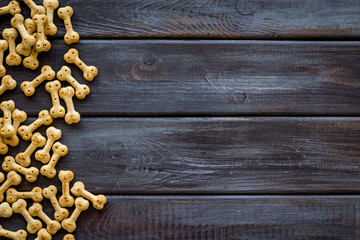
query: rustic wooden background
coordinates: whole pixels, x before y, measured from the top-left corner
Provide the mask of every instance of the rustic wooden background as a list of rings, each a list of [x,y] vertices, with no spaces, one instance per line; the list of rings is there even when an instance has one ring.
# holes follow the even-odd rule
[[[90,85],[92,92],[85,100],[75,100],[75,106],[83,117],[81,123],[70,127],[59,118],[53,125],[63,130],[62,143],[69,145],[69,154],[59,162],[57,169],[72,169],[76,180],[83,181],[91,192],[107,194],[108,203],[102,212],[91,208],[80,216],[75,239],[252,239],[360,239],[360,233],[360,41],[360,0],[328,0],[145,0],[61,0],[61,6],[70,5],[74,8],[73,26],[81,35],[81,41],[75,45],[86,62],[99,68],[99,75]],[[42,83],[34,96],[26,98],[19,88],[0,97],[0,101],[14,99],[18,108],[26,111],[34,118],[41,109],[50,109],[50,98]],[[62,56],[69,47],[61,40],[64,33],[61,21],[56,17],[59,33],[52,40],[51,52],[39,54],[41,65],[49,64],[58,71],[64,63]],[[41,70],[34,72],[21,67],[13,67],[8,70],[19,81],[32,80]],[[20,215],[10,219],[0,219],[0,224],[9,229],[15,230],[26,227]],[[40,177],[39,186],[60,185],[59,180]],[[9,26],[10,16],[0,16],[2,28]],[[27,143],[11,150],[11,155],[23,151]],[[73,67],[74,76],[83,82],[80,71]],[[26,191],[35,185],[23,183],[19,188]],[[46,211],[51,214],[51,208],[45,199]],[[53,239],[63,239],[61,234]]]

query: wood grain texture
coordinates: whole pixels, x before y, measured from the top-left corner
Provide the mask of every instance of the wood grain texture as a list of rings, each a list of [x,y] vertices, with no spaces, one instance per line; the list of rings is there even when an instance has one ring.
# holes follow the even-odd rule
[[[56,168],[75,172],[75,181],[83,181],[90,190],[96,193],[113,194],[224,194],[307,193],[360,193],[360,169],[359,165],[360,149],[360,118],[311,118],[257,117],[255,118],[84,118],[80,124],[73,126],[66,125],[63,120],[59,120],[53,125],[63,130],[61,142],[69,147],[69,154],[60,160]],[[49,180],[41,175],[37,184],[44,186],[51,184],[60,185],[59,179]],[[11,150],[13,156],[27,147],[23,145]],[[24,191],[34,185],[19,185]],[[37,167],[42,165],[33,159],[33,165]]]
[[[75,13],[73,19],[74,28],[80,33],[82,38],[192,38],[247,39],[320,38],[335,38],[339,39],[350,38],[359,38],[360,34],[359,24],[360,20],[359,12],[360,6],[359,1],[335,0],[286,0],[282,1],[270,0],[151,0],[144,1],[123,0],[61,0],[61,6],[70,5],[74,8]],[[57,16],[54,20],[59,27],[58,37],[63,36],[64,32],[63,24]],[[10,16],[2,17],[6,25]],[[24,11],[28,12],[24,5]],[[40,4],[41,1],[34,1]]]
[[[82,213],[77,223],[78,228],[74,234],[77,239],[118,240],[177,239],[181,240],[194,239],[208,240],[213,239],[222,239],[226,240],[235,239],[268,240],[303,239],[360,239],[359,228],[359,209],[358,204],[360,200],[359,196],[143,196],[108,196],[108,203],[102,211],[96,211],[92,207],[87,211]],[[0,218],[0,224],[6,220],[6,227],[15,230],[25,227],[25,223],[19,215],[9,220]],[[53,240],[60,240],[65,232],[61,231]]]
[[[358,115],[360,111],[360,85],[359,80],[360,58],[360,42],[313,42],[239,41],[177,41],[155,40],[84,40],[76,46],[80,53],[80,57],[89,65],[96,65],[99,69],[99,76],[89,83],[83,79],[81,71],[72,64],[73,74],[80,83],[87,83],[93,92],[84,100],[75,100],[75,107],[85,116],[112,116],[207,115],[219,116],[224,115],[264,114],[281,115],[297,114],[306,115]],[[43,82],[31,98],[26,98],[20,89],[20,82],[33,79],[40,73],[40,69],[35,71],[27,70],[22,67],[8,68],[8,71],[19,83],[16,91],[10,91],[1,96],[0,101],[13,98],[20,108],[35,116],[41,109],[50,109],[50,95],[45,90]],[[62,57],[55,58],[52,56],[63,56],[69,48],[61,40],[55,41],[49,53],[40,54],[41,65],[50,64],[57,72],[65,62]]]

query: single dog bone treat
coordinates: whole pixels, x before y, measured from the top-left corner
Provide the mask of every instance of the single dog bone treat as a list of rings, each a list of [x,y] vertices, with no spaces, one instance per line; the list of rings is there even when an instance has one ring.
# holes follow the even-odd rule
[[[3,138],[0,135],[0,154],[4,154],[3,155],[7,153],[8,151],[8,147],[4,142]],[[4,119],[2,118],[0,118],[0,129],[2,128],[4,123]]]
[[[52,154],[50,161],[45,165],[41,167],[40,171],[42,175],[47,177],[50,178],[54,178],[56,174],[56,171],[55,166],[60,158],[61,157],[65,156],[68,152],[68,150],[67,146],[64,145],[59,142],[58,142],[54,144],[52,148],[53,152],[53,156]]]
[[[46,138],[42,136],[38,131],[37,133],[33,134],[30,145],[28,147],[24,152],[17,154],[15,159],[17,163],[19,163],[21,166],[26,167],[30,165],[31,161],[30,157],[34,152],[37,149],[35,148],[43,147],[46,143]]]
[[[18,44],[16,47],[16,52],[21,55],[26,56],[26,57],[30,55],[32,50],[32,46],[36,43],[37,40],[34,35],[32,35],[36,30],[36,26],[32,19],[30,18],[29,18],[24,21],[23,25],[25,29],[26,35],[28,35],[28,38],[30,38],[32,42],[29,45],[30,41],[24,42],[24,37],[22,43]],[[23,18],[20,14],[15,15],[15,16],[20,15],[22,19]]]
[[[71,189],[71,193],[75,195],[76,196],[81,196],[86,198],[92,202],[95,209],[99,210],[103,209],[104,206],[107,201],[106,197],[104,195],[100,195],[102,194],[96,196],[86,190],[85,189],[85,185],[81,182],[79,181],[75,183]]]
[[[5,76],[6,72],[6,69],[3,64],[4,57],[4,53],[8,48],[8,42],[5,40],[0,40],[0,77],[1,77]]]
[[[43,200],[42,189],[39,187],[35,187],[29,192],[18,192],[17,190],[13,188],[9,188],[6,192],[6,201],[9,203],[13,203],[17,201],[19,199],[23,199],[27,198],[31,199],[35,202],[40,202]]]
[[[39,170],[35,167],[26,168],[16,163],[14,158],[10,156],[6,156],[2,165],[3,170],[6,171],[11,171],[13,170],[23,174],[28,182],[33,182],[37,180],[37,176],[39,175]]]
[[[28,126],[22,125],[18,130],[19,135],[25,140],[30,140],[34,131],[39,127],[43,125],[49,125],[54,121],[47,110],[43,110],[39,113],[38,118],[37,120],[36,120]]]
[[[35,36],[30,35],[26,29],[24,23],[24,17],[20,14],[16,14],[11,20],[11,26],[17,29],[19,32],[22,38],[22,43],[24,47],[29,49],[30,48],[35,44],[36,40],[34,37]]]
[[[1,7],[0,10],[0,15],[11,13],[9,14],[13,15],[17,14],[21,12],[21,8],[20,7],[19,2],[15,1],[11,1],[8,5],[9,6]]]
[[[33,0],[21,0],[30,8],[31,12],[30,14],[32,18],[33,17],[35,16],[33,15],[40,14],[45,14],[45,8],[43,6],[39,6],[35,4]]]
[[[7,179],[6,180],[0,187],[0,202],[2,202],[4,198],[4,194],[6,190],[12,186],[18,185],[20,184],[22,179],[21,176],[14,171],[10,171],[7,175]]]
[[[27,236],[27,232],[23,230],[19,230],[15,232],[3,229],[1,225],[0,226],[0,236],[15,240],[26,240]]]
[[[13,147],[18,145],[19,141],[19,139],[17,135],[17,131],[20,125],[20,123],[24,122],[27,118],[27,116],[26,112],[18,110],[19,109],[14,109],[13,113],[12,111],[13,126],[15,130],[15,134],[13,136],[4,138],[4,143],[5,143]]]
[[[49,232],[45,229],[42,229],[38,231],[37,236],[34,240],[51,240],[52,238],[52,237]]]
[[[34,94],[35,92],[35,88],[39,85],[44,81],[47,80],[51,80],[55,77],[55,73],[49,65],[44,65],[41,70],[41,74],[32,81],[31,82],[27,81],[22,82],[21,86],[20,87],[26,96],[30,96]]]
[[[73,87],[75,89],[75,93],[76,97],[80,99],[84,99],[90,92],[90,88],[87,85],[78,83],[75,78],[71,75],[71,71],[69,67],[65,66],[63,66],[59,72],[57,74],[57,78],[61,81],[66,81],[70,83]]]
[[[57,9],[59,5],[59,1],[57,0],[44,0],[43,3],[44,6],[46,10],[46,13],[48,17],[48,23],[45,28],[45,34],[48,35],[55,35],[57,32],[57,28],[55,24],[53,22],[54,13],[55,9]]]
[[[9,204],[8,202],[4,202],[0,204],[0,217],[7,218],[11,217],[13,213],[12,209]]]
[[[37,27],[37,33],[38,33],[36,45],[35,44],[37,52],[41,52],[45,51],[46,52],[50,50],[51,46],[50,42],[46,39],[45,32],[45,26],[46,26],[48,22],[48,18],[45,14],[41,14],[41,15],[36,14],[33,18],[34,21]]]
[[[0,89],[0,95],[4,93],[7,90],[11,90],[15,89],[15,88],[17,84],[17,82],[9,75],[7,75],[3,77],[1,82]]]
[[[45,86],[46,91],[50,93],[51,95],[53,107],[50,109],[50,113],[51,117],[56,118],[60,117],[64,117],[65,113],[65,108],[60,104],[59,91],[61,87],[61,83],[57,80],[50,82],[48,82]]]
[[[46,143],[43,149],[39,150],[35,153],[35,159],[43,163],[44,164],[48,163],[50,159],[50,151],[55,141],[60,139],[62,134],[61,130],[54,127],[49,127],[46,131],[47,139]]]
[[[60,222],[61,221],[69,216],[69,213],[67,209],[65,208],[60,207],[60,206],[56,198],[57,190],[57,189],[55,186],[51,185],[47,188],[44,188],[43,190],[43,194],[45,198],[49,199],[53,206],[55,211],[54,215],[55,219],[56,220]]]
[[[72,207],[74,204],[74,199],[70,194],[70,188],[69,184],[71,180],[72,181],[74,177],[74,175],[72,171],[67,171],[61,170],[58,175],[59,178],[62,183],[62,192],[64,194],[60,197],[59,202],[60,206],[63,207]]]
[[[73,14],[73,10],[72,7],[68,6],[61,8],[58,9],[58,13],[57,11],[59,17],[64,20],[65,27],[66,31],[66,33],[64,37],[65,42],[70,45],[70,44],[78,42],[80,38],[80,35],[75,31],[73,29],[71,21],[71,18]]]
[[[15,133],[15,129],[12,124],[12,118],[11,116],[12,112],[15,108],[15,104],[13,100],[11,100],[2,102],[1,101],[0,108],[3,111],[4,119],[3,127],[1,129],[1,136],[5,137],[9,137],[13,136],[16,132]]]
[[[7,28],[5,29],[4,29],[2,34],[4,39],[7,40],[7,41],[9,45],[9,54],[6,58],[6,62],[9,66],[20,65],[22,61],[21,55],[17,54],[16,49],[15,41],[18,36],[18,33],[16,29],[12,28]]]
[[[37,58],[39,53],[40,52],[36,51],[36,47],[33,47],[31,51],[30,55],[23,60],[23,65],[27,68],[34,70],[38,68],[39,64],[39,62]],[[37,33],[34,33],[33,35],[37,40]]]
[[[61,224],[57,221],[50,219],[50,217],[43,212],[43,208],[41,204],[39,203],[34,203],[28,210],[30,214],[34,217],[38,217],[42,220],[44,221],[47,226],[46,230],[51,234],[55,234],[61,228]]]
[[[77,50],[73,48],[71,48],[64,56],[65,61],[68,63],[73,63],[77,66],[83,71],[83,75],[86,80],[91,81],[98,75],[98,69],[94,66],[88,66],[79,58],[79,54]]]
[[[70,234],[66,234],[63,239],[64,240],[75,240],[75,239],[74,235]]]
[[[63,220],[61,224],[63,229],[68,230],[66,231],[71,232],[75,231],[76,227],[76,221],[78,218],[81,212],[87,210],[89,207],[89,201],[88,201],[81,197],[77,197],[75,201],[75,209],[71,216],[70,217]]]
[[[37,29],[35,24],[32,18],[27,18],[26,20],[25,18],[24,24],[26,29],[28,33],[32,35]]]
[[[75,92],[73,88],[69,86],[70,87],[61,88],[59,91],[59,96],[65,101],[67,108],[67,112],[65,116],[65,120],[68,124],[77,123],[80,121],[80,114],[75,110],[72,98],[74,96]]]
[[[12,209],[14,213],[18,213],[22,215],[27,222],[27,231],[32,234],[36,233],[38,231],[42,228],[42,224],[39,220],[35,220],[29,213],[26,208],[27,204],[27,202],[23,199],[19,199],[14,203],[12,205]]]

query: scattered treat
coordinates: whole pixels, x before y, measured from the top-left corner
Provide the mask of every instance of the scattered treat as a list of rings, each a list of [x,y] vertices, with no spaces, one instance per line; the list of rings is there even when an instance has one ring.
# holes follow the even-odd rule
[[[16,163],[14,158],[10,156],[6,156],[2,165],[3,170],[6,171],[15,171],[20,173],[23,174],[28,182],[33,182],[37,180],[37,176],[39,175],[39,170],[35,167],[26,168]]]
[[[37,35],[36,50],[38,52],[46,52],[50,50],[51,46],[50,42],[46,39],[45,32],[45,26],[46,26],[48,22],[48,18],[45,14],[41,14],[41,15],[36,14],[33,18],[34,21],[37,27],[37,31],[38,37]]]
[[[48,35],[55,35],[57,32],[57,28],[55,24],[53,22],[54,12],[59,6],[59,1],[57,0],[44,0],[43,3],[44,6],[46,10],[46,14],[48,18],[48,22],[46,26],[45,27],[45,34]]]
[[[16,29],[12,28],[7,28],[5,29],[4,29],[2,34],[4,39],[8,42],[9,48],[9,54],[6,58],[6,63],[10,66],[16,66],[21,64],[22,60],[21,56],[16,52],[16,45],[15,41],[18,36],[18,33]]]
[[[37,58],[39,53],[37,52],[35,47],[33,47],[31,51],[30,55],[23,60],[23,65],[27,68],[34,70],[38,68],[39,64],[39,62]],[[33,35],[37,40],[37,33],[34,33]]]
[[[15,129],[12,124],[12,112],[15,108],[15,104],[13,100],[8,100],[10,101],[5,101],[1,102],[0,107],[0,108],[3,112],[3,117],[4,115],[3,121],[4,119],[3,126],[1,129],[1,136],[4,137],[9,137],[13,136],[16,132],[15,133]]]
[[[25,121],[27,119],[27,115],[26,112],[18,110],[19,109],[14,109],[14,110],[12,113],[13,125],[15,132],[12,136],[4,138],[4,143],[5,143],[13,147],[18,145],[19,141],[19,139],[17,135],[17,131],[21,123]]]
[[[32,136],[30,145],[28,147],[25,151],[16,155],[15,160],[18,163],[22,166],[25,167],[29,166],[31,162],[30,156],[31,158],[31,156],[37,148],[42,147],[46,144],[46,138],[42,136],[39,132],[37,132]]]
[[[51,240],[52,238],[53,237],[49,234],[51,233],[48,233],[46,229],[42,229],[38,231],[37,236],[34,240]]]
[[[12,216],[13,212],[11,207],[10,206],[8,202],[2,202],[0,205],[0,217],[4,218],[8,218]]]
[[[40,202],[43,200],[42,189],[39,187],[35,187],[29,192],[19,192],[15,189],[13,188],[9,188],[6,192],[6,201],[9,203],[13,203],[17,201],[19,199],[27,199],[25,198],[31,199],[35,202]]]
[[[52,154],[50,161],[45,165],[41,167],[40,171],[42,175],[47,177],[50,178],[54,178],[56,174],[56,171],[55,166],[60,158],[61,157],[65,156],[68,152],[68,150],[67,146],[64,145],[59,142],[58,142],[54,144],[52,148],[53,152],[53,156]]]
[[[72,98],[74,96],[75,92],[73,88],[69,86],[70,87],[61,88],[59,91],[59,96],[65,101],[67,108],[67,112],[65,116],[65,121],[69,124],[78,123],[80,120],[80,114],[75,110]]]
[[[45,14],[45,8],[43,6],[39,6],[35,4],[33,0],[21,0],[30,8],[31,12],[30,14],[32,18],[33,17],[35,16],[33,15],[40,14]]]
[[[1,77],[5,76],[6,72],[6,69],[3,64],[4,57],[4,53],[8,48],[8,42],[5,40],[0,40],[0,77]]]
[[[39,150],[35,153],[35,159],[43,163],[43,164],[47,164],[49,162],[50,158],[50,151],[55,141],[60,139],[62,134],[61,130],[53,127],[49,127],[46,131],[47,139],[46,143],[43,149]]]
[[[65,66],[63,66],[59,72],[57,74],[57,78],[61,81],[66,81],[72,85],[72,86],[75,90],[75,94],[78,99],[83,99],[90,93],[90,89],[87,85],[78,83],[75,78],[71,75],[71,71],[69,67]]]
[[[58,175],[59,178],[62,183],[62,191],[63,195],[60,197],[59,202],[60,206],[63,207],[72,207],[74,204],[74,199],[70,194],[70,189],[69,182],[73,180],[74,176],[73,172],[68,170],[69,171],[60,170],[59,174]]]
[[[0,135],[0,154],[4,155],[5,154],[8,152],[8,147],[4,142],[3,138]],[[3,127],[4,119],[2,118],[0,118],[0,130]]]
[[[88,66],[79,58],[79,54],[77,50],[73,48],[71,48],[64,56],[65,61],[68,63],[73,63],[77,66],[83,71],[83,75],[86,80],[91,81],[98,75],[98,69],[94,66]]]
[[[71,193],[76,196],[80,196],[84,197],[92,202],[95,209],[99,210],[103,209],[104,205],[106,204],[107,200],[105,196],[101,194],[96,196],[86,190],[85,189],[85,185],[81,182],[79,181],[75,183],[71,189]]]
[[[20,7],[19,2],[15,1],[11,1],[8,5],[9,6],[1,7],[0,10],[0,15],[9,14],[13,15],[17,14],[21,12],[21,8]]]
[[[43,208],[41,204],[39,203],[34,203],[28,210],[30,214],[34,217],[38,217],[42,220],[44,221],[47,226],[46,231],[51,234],[56,234],[57,231],[61,229],[61,224],[57,221],[51,219],[43,212]]]
[[[1,95],[7,90],[12,90],[16,88],[17,82],[9,75],[7,75],[3,77],[1,82],[0,89],[0,95]]]
[[[45,86],[46,91],[50,93],[51,95],[53,107],[50,109],[50,113],[51,117],[56,118],[65,116],[65,108],[60,104],[59,91],[61,87],[61,83],[57,80],[50,82],[48,82]]]
[[[38,118],[37,120],[36,120],[28,126],[22,125],[18,130],[19,135],[26,141],[31,139],[33,132],[39,127],[43,125],[49,125],[54,121],[47,110],[43,110],[39,113]]]
[[[25,19],[24,23],[25,27],[28,32],[28,33],[32,35],[37,29],[37,28],[32,18],[29,18]]]
[[[41,69],[41,74],[32,81],[31,82],[27,81],[22,82],[21,86],[20,87],[26,96],[30,96],[34,94],[35,92],[35,88],[39,85],[44,81],[47,80],[51,80],[55,77],[55,73],[50,66],[46,65]]]
[[[11,22],[11,26],[16,29],[17,29],[20,34],[22,38],[22,43],[23,48],[27,49],[31,49],[31,47],[35,44],[36,40],[31,34],[29,34],[25,27],[24,22],[24,18],[21,14],[17,14],[12,18]],[[22,53],[17,52],[20,54]],[[29,53],[30,55],[30,50]]]
[[[64,240],[75,240],[75,239],[74,235],[70,234],[66,234],[63,239]]]
[[[26,208],[27,204],[27,202],[23,199],[19,199],[14,203],[12,205],[12,209],[14,213],[18,213],[22,215],[27,222],[27,231],[32,234],[36,233],[38,231],[42,228],[42,224],[39,220],[35,220],[29,213]]]
[[[7,178],[0,187],[0,201],[1,203],[4,199],[4,194],[6,190],[12,186],[18,185],[20,184],[22,180],[21,176],[14,171],[10,171],[7,175]]]
[[[77,197],[75,201],[75,209],[71,216],[70,217],[63,220],[61,224],[63,229],[64,229],[71,233],[71,232],[75,231],[76,227],[76,221],[78,218],[81,212],[87,210],[89,207],[89,201],[88,201],[81,197]]]
[[[23,230],[19,230],[15,232],[3,229],[1,225],[0,226],[0,236],[8,238],[15,240],[26,240],[27,236],[27,232]]]
[[[60,207],[60,206],[56,198],[57,190],[57,189],[55,186],[51,185],[48,187],[43,189],[43,194],[45,198],[49,199],[53,206],[55,211],[54,215],[55,219],[56,220],[60,222],[61,221],[69,216],[69,213],[67,209],[65,208]]]
[[[66,28],[66,33],[64,37],[65,43],[70,45],[70,44],[78,42],[80,38],[79,34],[75,31],[73,29],[71,21],[71,18],[73,14],[73,10],[72,7],[68,6],[61,8],[58,9],[58,13],[57,11],[59,17],[64,20],[65,30]]]

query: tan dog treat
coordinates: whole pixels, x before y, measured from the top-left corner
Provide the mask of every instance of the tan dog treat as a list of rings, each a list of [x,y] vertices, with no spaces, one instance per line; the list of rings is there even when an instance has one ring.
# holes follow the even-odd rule
[[[53,152],[53,156],[52,154],[50,161],[45,165],[41,167],[40,171],[42,175],[47,177],[50,178],[54,178],[56,174],[56,171],[55,166],[60,158],[61,157],[65,156],[68,152],[68,150],[67,146],[64,145],[59,142],[58,142],[54,144],[52,148]]]
[[[42,147],[46,144],[46,138],[42,136],[38,131],[37,133],[33,134],[30,145],[28,147],[24,152],[17,154],[15,159],[17,163],[19,163],[21,166],[26,167],[30,165],[31,161],[30,156],[31,158],[31,156],[37,148]]]
[[[54,12],[59,6],[59,1],[57,0],[44,0],[43,4],[46,10],[46,13],[48,17],[48,23],[45,28],[45,34],[48,35],[55,35],[57,32],[57,28],[55,24],[53,22]]]
[[[30,35],[26,29],[24,23],[24,17],[20,14],[16,14],[11,20],[11,26],[19,31],[20,34],[22,38],[22,44],[24,48],[29,49],[35,44],[36,40],[34,37],[35,36]]]
[[[62,133],[60,129],[56,129],[55,127],[49,127],[46,131],[47,139],[46,143],[43,149],[39,150],[35,153],[35,159],[43,163],[44,164],[48,163],[50,159],[50,151],[55,141],[60,139],[62,135]]]
[[[45,26],[46,26],[48,22],[48,18],[45,14],[41,14],[41,15],[36,14],[33,18],[34,21],[37,27],[37,31],[38,37],[37,35],[36,50],[38,52],[46,52],[50,50],[51,46],[50,42],[46,39],[45,32]]]
[[[8,147],[4,142],[3,138],[0,135],[0,154],[4,154],[3,155],[7,153],[8,151]],[[0,118],[0,130],[3,127],[4,119],[2,118]]]
[[[5,76],[6,72],[6,69],[3,64],[4,57],[4,53],[8,48],[8,42],[5,40],[0,40],[0,77],[1,77]]]
[[[26,96],[30,96],[34,94],[35,92],[35,88],[39,85],[44,81],[47,80],[51,80],[55,77],[55,73],[50,66],[46,65],[44,66],[43,66],[41,70],[41,74],[32,81],[31,82],[27,81],[22,82],[21,86],[20,87]]]
[[[45,229],[42,229],[38,231],[37,236],[34,240],[51,240],[52,238],[52,237],[49,232]]]
[[[55,211],[54,215],[55,219],[56,220],[60,222],[61,221],[69,216],[69,213],[67,209],[65,208],[60,207],[60,206],[56,198],[57,190],[57,189],[55,186],[51,185],[47,188],[44,188],[43,190],[43,194],[45,198],[49,199],[53,206]]]
[[[14,171],[10,171],[7,175],[7,178],[0,187],[0,201],[1,203],[4,199],[4,194],[6,190],[12,186],[18,185],[20,184],[22,180],[21,176]]]
[[[81,197],[77,197],[75,201],[75,209],[71,216],[70,217],[63,220],[61,224],[63,229],[68,230],[66,231],[71,232],[75,231],[76,227],[76,221],[80,215],[81,212],[87,210],[89,207],[89,201],[88,201]]]
[[[65,116],[65,108],[60,104],[59,91],[61,87],[61,83],[57,80],[50,82],[48,82],[45,86],[46,91],[50,93],[51,95],[53,107],[50,109],[50,113],[51,117],[56,118]]]
[[[75,240],[75,239],[74,235],[70,234],[66,234],[63,239],[64,240]]]
[[[22,215],[27,222],[27,231],[32,234],[36,233],[38,231],[42,228],[42,224],[39,220],[35,220],[29,213],[26,208],[27,204],[27,202],[23,199],[19,199],[14,203],[12,205],[12,209],[14,213],[18,213]]]
[[[5,179],[5,177],[4,173],[0,172],[0,182],[3,182]]]
[[[96,196],[86,190],[85,189],[85,185],[81,182],[79,181],[75,183],[71,189],[71,193],[75,195],[76,196],[81,196],[86,198],[92,202],[95,209],[99,210],[103,209],[104,206],[107,201],[106,197],[104,195],[100,195],[102,194]]]
[[[83,75],[86,80],[91,81],[98,75],[98,69],[94,66],[88,66],[79,58],[79,54],[77,50],[73,48],[71,48],[64,56],[65,61],[68,63],[73,63],[77,66],[83,71]]]
[[[18,33],[16,29],[12,28],[7,28],[5,29],[4,29],[2,34],[4,39],[7,40],[9,47],[9,54],[6,58],[6,62],[9,66],[20,65],[22,61],[22,59],[20,55],[16,53],[16,46],[15,41],[18,36]]]
[[[71,18],[73,14],[73,10],[72,7],[68,6],[61,8],[58,9],[58,13],[57,11],[59,17],[64,20],[65,27],[66,31],[66,33],[64,37],[65,42],[70,45],[70,44],[78,42],[80,38],[80,35],[75,31],[73,29],[71,21]]]
[[[18,110],[19,109],[14,109],[13,113],[12,111],[13,126],[15,130],[15,134],[13,136],[4,138],[4,143],[5,143],[13,147],[18,145],[19,141],[19,139],[17,135],[17,131],[21,123],[25,121],[27,119],[27,115],[26,112]]]
[[[26,240],[27,236],[27,232],[23,230],[19,230],[15,232],[3,229],[1,225],[0,226],[0,236],[15,240]]]
[[[59,202],[60,206],[63,207],[72,207],[74,204],[74,199],[70,194],[70,188],[69,184],[71,180],[72,181],[74,177],[74,175],[72,171],[67,171],[61,170],[58,175],[59,178],[62,183],[62,192],[64,194],[60,197]]]
[[[72,86],[75,90],[75,94],[78,99],[83,99],[90,93],[90,89],[87,85],[78,83],[75,78],[71,75],[71,71],[69,67],[65,66],[63,66],[59,72],[57,74],[57,78],[61,81],[66,81],[72,85]]]
[[[35,187],[29,192],[19,192],[15,189],[13,188],[9,188],[6,192],[6,201],[9,203],[13,203],[17,201],[19,199],[27,199],[25,198],[31,199],[35,202],[40,202],[43,200],[42,189],[39,187]]]
[[[3,7],[0,8],[0,15],[11,13],[9,14],[13,15],[17,14],[21,12],[21,10],[19,2],[15,1],[11,1],[7,6]]]
[[[65,120],[68,124],[77,123],[80,121],[80,114],[75,110],[72,98],[74,96],[75,92],[73,88],[69,86],[70,87],[61,88],[59,91],[59,96],[65,101],[67,108],[67,112],[65,116]]]
[[[35,24],[32,18],[27,18],[26,20],[25,18],[24,24],[26,29],[28,33],[32,35],[37,29]]]
[[[34,40],[33,44],[29,45],[30,44],[24,44],[24,42],[21,43],[16,46],[16,52],[21,55],[28,57],[31,53],[32,51],[32,47],[36,42],[37,40],[36,35],[32,34],[36,31],[36,26],[34,22],[31,18],[27,18],[24,22],[24,26],[26,31],[29,36],[32,36],[29,38],[33,38]]]
[[[43,208],[41,204],[39,203],[34,203],[28,210],[30,214],[34,217],[38,217],[42,220],[44,221],[47,226],[46,231],[51,234],[56,234],[57,231],[61,229],[61,224],[57,221],[50,219],[50,217],[43,212]]]
[[[12,209],[9,204],[8,202],[4,202],[0,204],[0,217],[7,218],[11,217],[13,213]]]
[[[15,88],[17,84],[17,82],[9,75],[7,75],[3,77],[1,82],[0,89],[0,95],[1,95],[7,90],[11,90],[15,89]]]
[[[18,130],[19,135],[26,141],[31,139],[33,132],[38,128],[43,125],[49,125],[54,121],[47,110],[43,110],[39,113],[38,118],[37,120],[36,120],[28,126],[22,125]]]
[[[23,174],[28,182],[33,182],[37,180],[37,176],[39,175],[39,170],[35,167],[26,168],[16,163],[14,158],[10,156],[6,156],[2,165],[3,170],[6,171],[12,171],[12,170],[20,173]]]
[[[45,8],[43,6],[39,6],[35,4],[33,0],[21,0],[30,8],[31,12],[30,14],[32,18],[33,17],[35,16],[33,15],[40,14],[45,14]]]
[[[13,100],[8,100],[10,101],[5,101],[1,102],[0,107],[1,110],[3,111],[4,119],[3,127],[1,129],[1,136],[5,137],[9,137],[13,136],[16,132],[15,133],[15,129],[12,124],[12,112],[15,108],[15,104]]]

